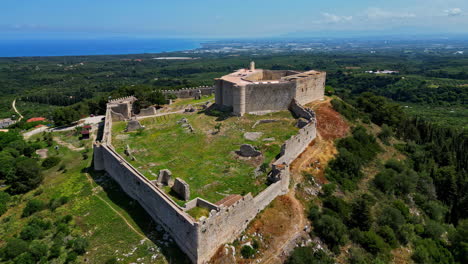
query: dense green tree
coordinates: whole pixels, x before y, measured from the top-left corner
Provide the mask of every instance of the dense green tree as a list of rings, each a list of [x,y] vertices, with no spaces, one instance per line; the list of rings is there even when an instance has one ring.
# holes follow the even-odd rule
[[[45,209],[46,205],[42,200],[34,199],[33,199],[29,201],[28,202],[23,210],[22,216],[25,217],[29,216],[35,213],[44,209]]]
[[[380,214],[378,218],[378,221],[379,225],[384,226],[386,225],[391,227],[394,231],[398,231],[400,227],[404,224],[405,224],[405,219],[401,212],[397,209],[391,206],[388,206],[384,207]]]
[[[450,240],[452,244],[452,251],[456,259],[459,263],[468,263],[468,219],[465,219],[460,221],[456,229],[453,233],[450,234]]]
[[[290,264],[333,264],[335,263],[333,259],[334,258],[329,257],[324,251],[320,250],[315,250],[311,247],[299,247],[295,248],[291,255],[285,263]]]
[[[43,178],[40,168],[35,160],[25,157],[21,157],[16,160],[15,164],[16,170],[15,175],[12,175],[6,179],[6,182],[11,185],[9,192],[14,193],[22,193],[26,192],[35,188],[42,182]]]
[[[1,250],[2,255],[5,260],[9,260],[14,258],[18,256],[22,253],[28,251],[28,243],[25,241],[21,239],[16,238],[12,238],[8,240],[6,244]]]
[[[340,246],[345,244],[348,240],[347,231],[346,227],[341,220],[332,216],[326,215],[321,216],[316,222],[314,226],[314,232],[326,243],[331,247],[333,251],[337,252]]]
[[[430,263],[439,264],[446,264],[455,263],[452,255],[448,249],[444,247],[441,243],[430,239],[420,239],[415,242],[415,248],[413,253],[412,258],[416,263],[423,263],[432,264]]]
[[[8,209],[8,203],[10,200],[10,195],[8,193],[1,191],[0,192],[0,216],[4,214]]]
[[[357,227],[362,230],[365,231],[369,230],[374,220],[371,211],[371,202],[366,199],[362,197],[358,198],[352,205],[352,207],[351,214],[349,222],[351,227]]]

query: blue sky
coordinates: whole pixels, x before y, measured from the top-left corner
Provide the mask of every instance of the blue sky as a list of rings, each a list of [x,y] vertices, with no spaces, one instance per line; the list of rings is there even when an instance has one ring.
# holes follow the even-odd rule
[[[203,38],[212,37],[216,38],[231,37],[272,37],[297,32],[297,35],[319,32],[363,32],[374,33],[378,32],[414,34],[468,33],[468,0],[394,0],[390,1],[372,0],[328,0],[324,1],[304,0],[247,0],[239,1],[207,0],[70,0],[2,0],[0,11],[0,38],[18,38],[91,37],[196,37]]]

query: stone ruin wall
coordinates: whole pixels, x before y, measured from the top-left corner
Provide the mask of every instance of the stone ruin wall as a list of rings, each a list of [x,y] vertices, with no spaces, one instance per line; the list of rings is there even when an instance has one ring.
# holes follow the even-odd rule
[[[212,95],[215,91],[215,87],[201,86],[200,87],[184,88],[177,90],[162,90],[162,93],[166,95],[171,94],[175,95],[178,98],[193,98],[200,89],[202,96],[208,95]]]
[[[317,100],[322,100],[324,96],[326,77],[326,72],[317,72],[317,74],[302,78],[296,80],[296,94],[295,98],[299,104],[304,105]]]
[[[245,229],[253,218],[278,196],[288,193],[290,175],[289,166],[294,159],[298,157],[312,141],[315,137],[315,120],[299,130],[298,134],[289,139],[282,148],[282,156],[272,165],[279,173],[279,180],[271,184],[254,198],[250,193],[229,207],[218,206],[202,199],[196,198],[186,203],[185,208],[178,206],[170,197],[157,187],[115,151],[111,145],[112,113],[111,105],[108,105],[102,142],[95,144],[94,153],[94,165],[96,170],[105,170],[122,188],[128,195],[139,202],[152,218],[160,224],[169,232],[181,249],[195,263],[200,264],[208,262],[222,244],[233,242]],[[185,212],[196,206],[207,208],[211,210],[208,218],[202,218],[197,222]],[[281,169],[277,169],[281,164]]]

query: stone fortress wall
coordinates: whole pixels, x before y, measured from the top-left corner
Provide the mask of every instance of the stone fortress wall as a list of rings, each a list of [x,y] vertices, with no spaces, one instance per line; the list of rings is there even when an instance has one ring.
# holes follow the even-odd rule
[[[312,70],[313,71],[302,72],[283,70],[270,70],[256,69],[252,61],[250,69],[241,69],[233,73],[226,75],[221,78],[215,79],[215,92],[216,96],[215,101],[217,105],[232,107],[234,113],[241,116],[246,113],[255,114],[260,114],[288,109],[290,102],[294,99],[300,104],[304,105],[310,102],[323,99],[325,87],[326,73]]]
[[[165,95],[169,95],[170,94],[174,95],[178,98],[193,98],[200,90],[202,96],[208,95],[212,95],[214,92],[214,87],[204,86],[199,86],[201,87],[181,88],[183,89],[173,90],[164,90],[160,91]]]
[[[114,150],[111,140],[112,121],[120,121],[122,117],[126,117],[131,105],[136,99],[132,97],[116,101],[108,102],[102,141],[94,144],[94,166],[96,170],[104,170],[115,180],[129,196],[138,201],[154,220],[163,226],[179,246],[193,262],[198,264],[207,263],[216,252],[220,246],[233,241],[243,232],[252,219],[278,196],[288,193],[290,178],[290,165],[305,149],[315,138],[316,132],[315,115],[309,117],[308,124],[299,130],[298,134],[286,141],[282,148],[281,156],[272,166],[272,170],[269,175],[270,185],[255,197],[249,193],[244,196],[240,196],[232,203],[213,204],[198,197],[186,203],[184,207],[179,206],[163,191],[154,183],[150,181]],[[185,212],[197,206],[210,210],[209,217],[202,217],[197,221]],[[304,109],[291,104],[290,109],[298,116],[304,116]]]

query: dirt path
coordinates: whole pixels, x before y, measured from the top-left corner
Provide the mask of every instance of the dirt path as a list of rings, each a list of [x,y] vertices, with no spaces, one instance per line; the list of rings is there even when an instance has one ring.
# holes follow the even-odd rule
[[[23,117],[19,111],[17,110],[16,105],[16,99],[14,99],[12,103],[12,107],[14,110],[19,116],[18,122],[21,121],[21,120]]]
[[[113,206],[104,199],[98,195],[96,191],[94,191],[96,187],[94,186],[93,181],[89,174],[87,173],[85,173],[86,176],[88,181],[93,189],[93,195],[95,196],[104,203],[105,203],[107,207],[108,207],[118,216],[119,216],[132,231],[139,236],[144,240],[145,240],[149,239],[143,234],[136,229],[122,214],[112,207]]]
[[[53,140],[57,142],[57,143],[70,149],[70,150],[77,151],[82,151],[86,149],[84,147],[80,147],[78,148],[69,143],[63,141],[59,138],[57,137],[53,137]]]
[[[295,192],[294,188],[286,195],[291,202],[292,211],[294,212],[293,217],[289,223],[293,224],[283,236],[284,240],[277,244],[269,250],[265,251],[262,258],[259,259],[259,263],[272,264],[280,264],[284,262],[284,258],[285,254],[291,251],[295,247],[295,243],[297,239],[305,234],[304,228],[308,221],[304,213],[304,208],[300,201],[295,198]]]

